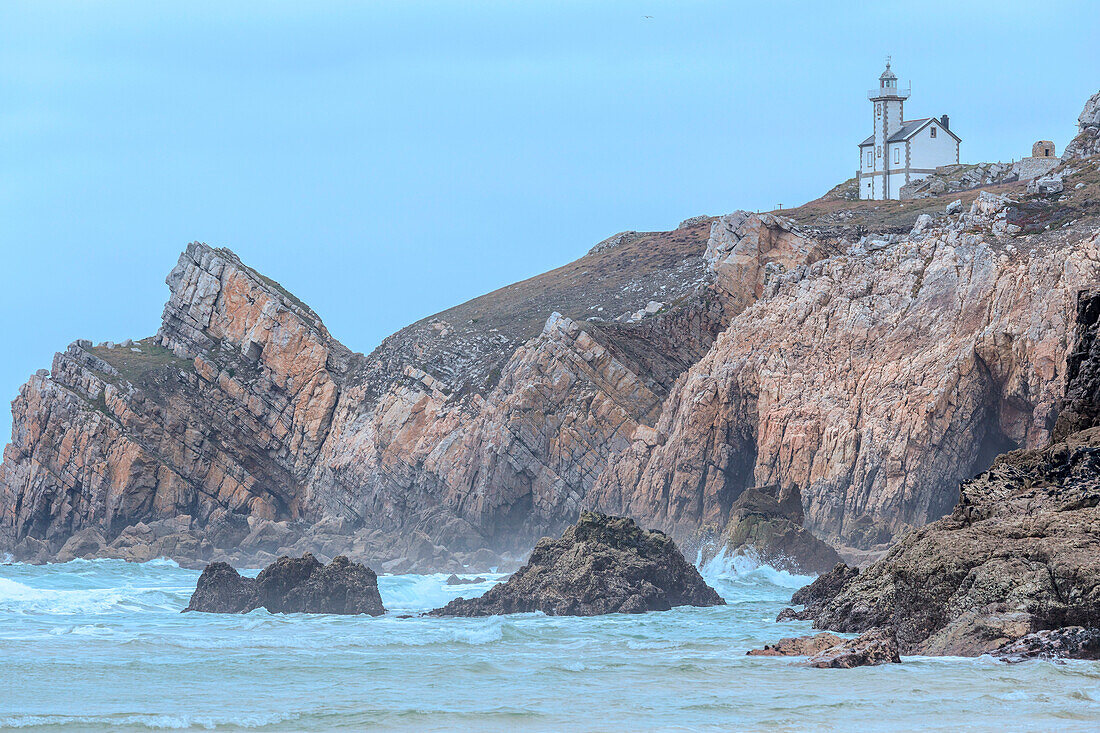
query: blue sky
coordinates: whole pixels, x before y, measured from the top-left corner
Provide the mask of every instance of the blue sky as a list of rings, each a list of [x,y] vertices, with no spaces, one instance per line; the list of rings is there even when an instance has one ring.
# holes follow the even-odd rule
[[[191,239],[227,247],[310,303],[344,344],[365,352],[402,325],[472,297],[567,262],[615,231],[668,229],[687,216],[800,204],[853,174],[858,162],[856,144],[869,132],[871,108],[866,96],[890,53],[902,82],[913,80],[909,116],[950,114],[965,161],[1006,160],[1026,154],[1036,138],[1067,142],[1083,103],[1100,85],[1095,58],[1100,19],[1090,2],[943,2],[545,2],[121,2],[4,1],[0,9],[0,396],[6,404],[27,376],[73,339],[118,340],[154,334],[167,293],[163,279]],[[0,410],[0,436],[10,432],[6,406]]]

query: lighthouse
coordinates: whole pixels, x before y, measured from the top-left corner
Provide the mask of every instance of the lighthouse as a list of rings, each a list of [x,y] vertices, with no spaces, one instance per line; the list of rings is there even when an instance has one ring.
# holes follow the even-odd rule
[[[911,94],[911,87],[900,88],[897,75],[891,70],[891,59],[887,57],[885,69],[880,76],[876,87],[867,93],[873,107],[873,134],[859,144],[860,158],[858,182],[861,199],[899,199],[902,186],[927,176],[940,166],[958,163],[960,138],[950,129],[947,114],[937,118],[905,119],[904,107]]]

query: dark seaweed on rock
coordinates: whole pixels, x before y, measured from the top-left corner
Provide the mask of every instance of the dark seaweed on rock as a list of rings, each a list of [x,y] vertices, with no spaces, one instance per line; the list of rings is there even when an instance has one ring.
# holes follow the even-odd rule
[[[186,611],[221,613],[244,613],[262,607],[273,613],[309,613],[381,615],[385,612],[377,586],[377,576],[371,569],[338,555],[327,567],[307,552],[302,558],[281,557],[262,571],[255,579],[243,577],[227,563],[219,562],[208,565],[201,575]]]
[[[430,614],[441,616],[481,616],[540,611],[549,615],[589,616],[612,613],[638,613],[667,610],[678,605],[705,606],[725,605],[723,599],[707,585],[694,566],[687,562],[673,541],[662,532],[642,530],[630,518],[611,517],[595,512],[584,512],[577,524],[567,529],[560,539],[543,538],[536,546],[526,565],[505,582],[494,587],[481,597],[472,599],[457,599]]]

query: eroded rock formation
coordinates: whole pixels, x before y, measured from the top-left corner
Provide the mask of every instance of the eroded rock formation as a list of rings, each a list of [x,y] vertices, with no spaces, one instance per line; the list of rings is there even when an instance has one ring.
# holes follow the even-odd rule
[[[1094,629],[1100,626],[1100,425],[1081,422],[1096,413],[1100,398],[1094,375],[1095,360],[1100,354],[1096,337],[1100,291],[1082,291],[1077,309],[1077,344],[1064,419],[1054,432],[1064,437],[1042,449],[1014,451],[999,457],[990,469],[963,485],[954,511],[945,518],[910,532],[881,560],[855,576],[838,569],[811,594],[806,612],[817,628],[856,632],[875,627],[893,628],[904,653],[974,655],[1006,649],[1005,655],[1021,654],[1028,647],[1054,643],[1065,635],[1045,634],[1017,648],[1013,643],[1029,634],[1071,627]],[[1070,653],[1072,643],[1059,646],[1061,653]]]
[[[856,638],[839,643],[812,656],[807,662],[808,666],[819,668],[832,668],[845,669],[863,666],[871,666],[901,662],[897,641],[892,630],[887,628],[879,628],[870,630]]]
[[[1078,134],[1065,149],[1063,153],[1063,160],[1066,161],[1100,155],[1100,91],[1088,100],[1078,120]]]
[[[843,643],[844,639],[832,633],[823,632],[812,636],[792,637],[783,638],[773,644],[766,645],[759,649],[754,649],[747,652],[747,656],[812,656]]]
[[[264,569],[254,579],[241,576],[234,568],[223,562],[216,562],[207,566],[201,575],[186,611],[218,613],[247,613],[258,608],[264,608],[273,613],[314,613],[379,616],[385,613],[377,585],[377,576],[372,570],[343,556],[336,557],[326,566],[308,553],[299,558],[282,557]]]
[[[673,232],[617,234],[574,263],[471,301],[402,329],[367,356],[352,353],[329,334],[314,311],[227,251],[192,243],[168,279],[170,294],[158,336],[127,345],[75,343],[24,385],[13,405],[13,433],[0,468],[0,550],[34,561],[68,557],[175,558],[194,565],[216,560],[262,566],[281,554],[350,555],[387,571],[488,569],[513,564],[544,534],[556,535],[587,507],[632,516],[681,540],[722,533],[746,489],[775,485],[781,504],[799,490],[807,530],[863,563],[899,533],[950,512],[957,484],[1012,447],[1036,448],[1049,442],[1067,371],[1068,308],[1078,289],[1098,282],[1096,168],[1076,157],[1058,196],[960,194],[959,210],[944,214],[945,201],[867,205],[828,197],[783,217],[745,213],[689,219]]]
[[[729,523],[716,542],[711,542],[703,559],[708,559],[715,548],[726,556],[744,555],[762,564],[796,573],[817,575],[828,572],[841,562],[841,558],[833,548],[813,535],[803,527],[804,517],[801,497],[797,487],[787,492],[785,498],[779,499],[779,486],[754,488],[744,491],[731,507]]]
[[[662,533],[640,529],[632,520],[585,511],[577,524],[567,529],[560,539],[545,538],[539,541],[526,564],[506,581],[493,587],[481,597],[455,600],[430,614],[441,616],[487,616],[540,611],[548,615],[591,616],[612,613],[639,613],[668,610],[677,606],[707,606],[724,605],[722,598],[707,585],[694,566],[686,561],[672,540]]]
[[[944,514],[954,503],[958,482],[985,468],[996,454],[1016,446],[1038,447],[1049,440],[1063,386],[1070,316],[1076,291],[1099,280],[1098,237],[1035,237],[1026,252],[1006,239],[1008,199],[982,194],[969,209],[897,241],[865,242],[844,254],[805,264],[771,280],[760,301],[735,317],[706,356],[680,376],[654,428],[664,439],[653,444],[636,440],[603,471],[592,493],[593,503],[602,509],[644,518],[680,537],[700,525],[725,525],[734,501],[747,488],[766,485],[801,489],[807,528],[819,536],[862,548],[883,543],[896,533]]]

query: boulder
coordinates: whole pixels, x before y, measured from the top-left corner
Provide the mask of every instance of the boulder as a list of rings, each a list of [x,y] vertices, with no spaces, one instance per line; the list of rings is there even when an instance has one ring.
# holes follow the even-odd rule
[[[818,574],[828,572],[842,560],[835,550],[802,526],[804,520],[801,495],[797,487],[783,493],[776,485],[745,490],[731,507],[730,518],[723,536],[726,553],[733,555],[746,555],[778,569],[797,573]]]
[[[221,562],[211,563],[203,572],[186,610],[219,613],[244,613],[262,607],[273,613],[312,613],[381,615],[385,612],[378,589],[376,574],[370,569],[339,555],[327,566],[321,564],[313,555],[307,553],[299,558],[281,557],[262,571],[255,579],[243,578],[228,564]]]
[[[806,662],[809,666],[819,668],[849,668],[901,662],[897,640],[892,630],[885,628],[876,628],[850,640],[844,641],[813,656]]]
[[[1063,180],[1061,176],[1044,176],[1035,179],[1028,183],[1027,188],[1027,193],[1032,194],[1047,195],[1051,195],[1062,192],[1064,188]]]
[[[472,578],[462,578],[455,574],[451,574],[445,581],[447,585],[459,585],[476,584],[486,582],[484,577],[479,576]]]
[[[774,644],[765,645],[763,648],[750,650],[746,654],[750,656],[813,656],[844,642],[843,638],[831,633],[823,632],[811,636],[791,637],[783,638]]]
[[[482,616],[541,611],[548,615],[588,616],[612,613],[638,613],[667,610],[678,605],[705,606],[725,605],[723,599],[706,584],[694,566],[686,561],[673,541],[662,532],[642,530],[632,519],[585,511],[577,524],[567,529],[559,540],[545,538],[539,541],[525,565],[505,582],[495,586],[478,599],[457,599],[429,613],[438,616]]]
[[[56,558],[57,562],[66,562],[79,558],[89,558],[97,556],[107,545],[106,541],[102,533],[96,528],[90,527],[79,531],[71,536],[58,552]]]
[[[919,215],[912,229],[911,233],[915,235],[923,232],[933,225],[933,219],[929,214],[924,213]]]
[[[282,557],[262,571],[256,578],[256,590],[258,603],[274,613],[316,613],[381,615],[385,612],[378,589],[376,574],[364,565],[353,563],[345,556],[338,556],[327,566],[322,565],[312,554],[307,553],[300,558]]]

